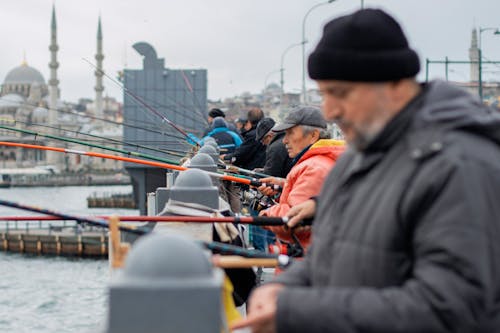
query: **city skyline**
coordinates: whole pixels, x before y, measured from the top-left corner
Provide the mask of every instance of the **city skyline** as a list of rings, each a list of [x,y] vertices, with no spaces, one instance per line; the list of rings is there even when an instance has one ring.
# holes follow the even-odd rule
[[[82,97],[94,98],[94,70],[84,59],[95,63],[97,20],[101,14],[104,46],[104,70],[114,78],[122,68],[137,69],[142,68],[142,59],[131,47],[135,42],[145,41],[153,46],[168,68],[203,68],[208,70],[208,97],[212,100],[238,95],[244,92],[259,93],[264,87],[264,83],[279,82],[280,61],[289,45],[301,43],[303,17],[309,9],[322,1],[276,0],[270,1],[190,0],[182,2],[145,0],[141,1],[89,0],[82,6],[75,6],[73,2],[55,1],[57,19],[59,51],[58,55],[61,96],[63,100],[74,101]],[[381,7],[397,17],[409,37],[411,46],[420,54],[422,68],[420,78],[425,74],[425,59],[442,60],[447,56],[451,60],[467,60],[472,28],[500,27],[498,16],[500,2],[492,0],[460,1],[452,0],[432,1],[364,0],[365,7]],[[5,2],[0,15],[0,37],[5,45],[0,68],[1,82],[10,70],[22,63],[24,53],[28,64],[41,72],[47,81],[49,77],[50,18],[53,0],[27,0],[20,2]],[[323,24],[331,18],[351,11],[360,7],[360,1],[338,0],[312,10],[308,16],[305,27],[306,53],[310,52],[320,35]],[[288,51],[283,62],[285,91],[300,93],[302,74],[300,44]],[[500,36],[494,36],[492,31],[483,31],[482,38],[484,59],[500,61]],[[450,80],[465,81],[469,80],[469,66],[450,66]],[[122,100],[122,92],[112,81],[104,78],[105,94]],[[499,80],[500,67],[491,65],[485,68],[484,80]],[[444,76],[444,66],[431,65],[430,77]],[[314,82],[307,79],[307,88],[315,88]]]

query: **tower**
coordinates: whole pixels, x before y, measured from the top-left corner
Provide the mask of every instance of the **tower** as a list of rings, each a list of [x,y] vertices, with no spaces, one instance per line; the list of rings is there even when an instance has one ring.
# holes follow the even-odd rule
[[[51,60],[49,64],[50,71],[49,88],[49,108],[51,109],[49,113],[49,117],[48,121],[51,126],[57,125],[57,112],[56,112],[59,95],[58,87],[59,81],[57,78],[57,71],[59,64],[57,61],[57,52],[59,48],[57,44],[57,29],[55,11],[55,6],[54,4],[52,9],[51,30],[51,42],[49,48],[51,55]]]
[[[52,8],[51,31],[51,40],[49,48],[51,55],[51,60],[49,64],[50,71],[49,88],[49,105],[48,122],[50,126],[57,126],[58,120],[58,115],[57,111],[59,95],[59,91],[58,87],[59,81],[57,78],[57,68],[59,67],[59,63],[57,61],[57,53],[58,49],[57,40],[57,29],[55,11],[55,4]],[[52,164],[58,165],[61,160],[61,156],[56,152],[48,151],[46,157],[47,163]],[[53,130],[54,132],[57,130]]]
[[[480,51],[478,45],[477,30],[475,27],[472,31],[471,42],[471,46],[469,49],[470,69],[470,81],[473,82],[478,82],[479,80],[479,61]]]
[[[103,116],[103,98],[102,94],[104,89],[102,80],[103,76],[103,67],[102,65],[104,57],[102,49],[103,40],[102,36],[101,19],[99,15],[97,35],[97,52],[95,56],[96,62],[96,66],[97,68],[95,72],[96,82],[95,90],[96,94],[95,99],[95,116],[102,118]]]

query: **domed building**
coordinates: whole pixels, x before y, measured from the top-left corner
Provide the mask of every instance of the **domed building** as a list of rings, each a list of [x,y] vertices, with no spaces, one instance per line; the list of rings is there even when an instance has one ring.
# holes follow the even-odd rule
[[[36,115],[36,123],[47,123],[47,113],[43,113],[41,109],[47,110],[47,105],[48,87],[44,78],[40,72],[23,61],[21,65],[9,71],[3,82],[0,93],[0,124],[6,126],[20,128],[24,128],[34,120],[32,116]],[[40,151],[36,152],[10,147],[3,147],[0,155],[0,159],[3,167],[17,167],[26,166],[26,161],[29,161],[28,165],[30,166],[45,162],[46,154]],[[20,133],[5,129],[0,129],[0,136],[2,140],[28,143],[34,143],[33,137],[24,135]],[[37,144],[44,143],[37,140]]]
[[[31,111],[22,110],[27,107],[33,109],[39,106],[46,106],[47,102],[43,99],[48,95],[48,87],[42,74],[36,69],[29,66],[24,60],[21,66],[16,67],[9,72],[3,82],[0,94],[0,113],[2,116],[2,121],[9,120],[30,121]]]
[[[53,5],[51,24],[49,76],[47,81],[38,69],[32,67],[24,60],[22,64],[10,70],[4,79],[0,89],[0,125],[10,128],[0,128],[0,141],[6,141],[39,145],[63,147],[71,149],[82,149],[75,144],[48,139],[44,136],[18,131],[16,129],[28,130],[56,136],[76,136],[79,132],[101,134],[101,136],[111,136],[116,140],[122,139],[121,127],[119,132],[103,127],[102,122],[90,120],[83,117],[82,110],[75,110],[75,104],[63,102],[60,97],[58,74],[59,63],[57,59],[58,46],[55,9]],[[61,154],[57,152],[17,147],[5,147],[0,148],[0,168],[27,168],[50,165],[60,170],[69,171],[78,171],[90,169],[109,170],[116,170],[122,168],[122,163],[115,161],[70,154]],[[103,98],[102,63],[104,56],[102,50],[102,34],[100,16],[98,21],[96,62],[98,70],[95,71],[96,81],[95,91],[96,97],[91,110],[86,108],[83,112],[91,113],[96,119],[103,118],[109,108],[107,104],[107,98]]]
[[[32,84],[40,84],[42,88],[42,92],[43,96],[48,95],[48,89],[43,76],[38,70],[30,66],[24,61],[22,65],[15,68],[10,71],[5,78],[2,88],[1,95],[6,95],[10,93],[18,94],[23,96],[28,97],[30,93]]]

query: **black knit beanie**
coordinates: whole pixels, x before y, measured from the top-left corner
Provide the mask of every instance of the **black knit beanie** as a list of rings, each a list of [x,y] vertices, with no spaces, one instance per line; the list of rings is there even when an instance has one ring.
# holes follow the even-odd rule
[[[212,108],[208,113],[209,116],[213,118],[217,117],[221,117],[225,118],[225,113],[221,110],[217,108]]]
[[[366,82],[384,82],[413,77],[420,71],[419,59],[415,51],[409,48],[407,40],[400,26],[395,19],[380,9],[363,9],[352,14],[334,19],[325,25],[323,35],[317,46],[308,58],[308,70],[311,78],[317,80],[332,80]]]

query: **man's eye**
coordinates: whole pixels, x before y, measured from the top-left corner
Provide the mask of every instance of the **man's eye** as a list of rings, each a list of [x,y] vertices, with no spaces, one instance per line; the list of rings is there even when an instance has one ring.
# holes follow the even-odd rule
[[[342,98],[346,96],[352,89],[351,87],[331,87],[326,90],[326,92],[330,95],[338,98]]]

